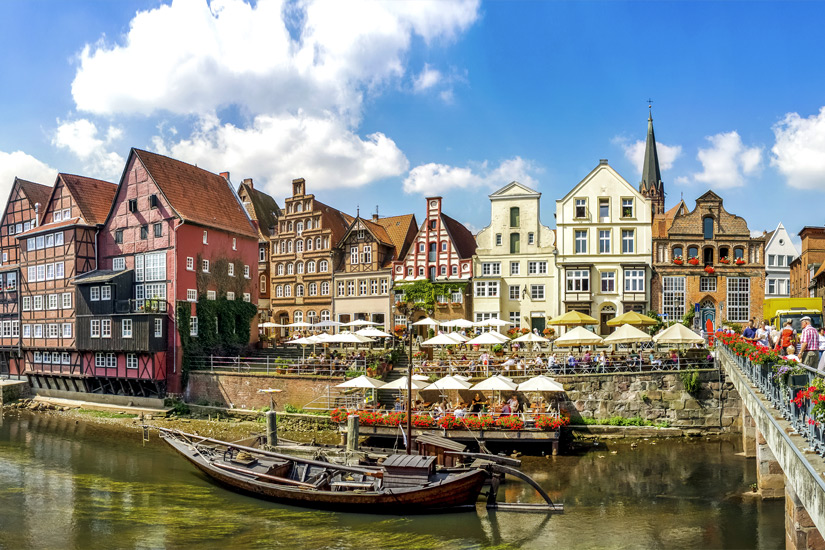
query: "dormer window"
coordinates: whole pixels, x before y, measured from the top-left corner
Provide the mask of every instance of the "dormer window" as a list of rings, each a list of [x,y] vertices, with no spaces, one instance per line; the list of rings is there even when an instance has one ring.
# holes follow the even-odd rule
[[[156,194],[153,194],[149,196],[149,202],[150,208],[158,208],[159,204],[159,202],[158,198]]]
[[[586,218],[587,214],[586,199],[575,199],[575,218]]]

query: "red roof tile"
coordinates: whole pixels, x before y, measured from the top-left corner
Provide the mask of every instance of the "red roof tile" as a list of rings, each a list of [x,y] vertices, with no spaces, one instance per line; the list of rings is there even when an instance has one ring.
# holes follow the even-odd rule
[[[331,243],[339,243],[344,236],[355,218],[341,211],[331,207],[319,201],[313,199],[314,206],[314,210],[322,212],[322,228],[331,229]]]
[[[235,194],[228,181],[221,176],[172,158],[142,150],[132,149],[133,152],[143,164],[147,171],[177,214],[185,221],[232,232],[258,239],[258,234],[242,205]]]
[[[456,250],[460,258],[464,259],[472,257],[477,247],[476,241],[473,235],[464,225],[443,213],[441,215],[443,223],[451,237]]]
[[[91,225],[104,223],[114,200],[117,189],[117,185],[113,183],[82,176],[61,173],[58,176],[64,183],[71,194],[85,221]]]
[[[83,219],[75,217],[67,220],[63,220],[59,222],[55,222],[38,226],[27,231],[19,234],[16,236],[21,237],[28,236],[52,230],[77,224],[83,224]]]
[[[36,203],[40,203],[41,207],[41,215],[45,210],[46,204],[50,196],[53,187],[17,178],[23,191],[29,199],[33,208]]]
[[[418,228],[414,214],[403,215],[383,218],[379,218],[373,225],[381,225],[386,232],[390,241],[395,249],[395,253],[392,259],[388,259],[387,264],[394,260],[399,260],[404,258],[410,245],[415,238]]]

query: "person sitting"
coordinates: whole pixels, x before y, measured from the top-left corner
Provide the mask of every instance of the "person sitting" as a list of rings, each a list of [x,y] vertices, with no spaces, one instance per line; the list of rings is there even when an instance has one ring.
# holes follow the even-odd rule
[[[583,360],[584,363],[588,363],[589,364],[591,362],[592,358],[591,354],[589,350],[587,350],[584,355],[582,360]]]
[[[400,397],[397,397],[394,403],[394,410],[398,412],[403,411],[404,409],[404,405],[401,401]]]
[[[675,350],[671,350],[670,359],[670,363],[675,366],[679,366],[679,356],[677,351]]]
[[[511,413],[515,414],[519,413],[521,408],[520,403],[516,394],[513,394],[507,403],[509,406]]]
[[[568,352],[567,361],[567,366],[574,369],[576,366],[576,360],[572,353],[572,351]]]
[[[660,359],[656,359],[654,353],[651,351],[649,354],[649,361],[652,367],[656,368],[660,368],[662,366],[662,362]]]
[[[499,416],[502,417],[511,415],[511,410],[510,406],[508,402],[504,402],[506,403],[502,406],[501,412]]]
[[[544,367],[544,362],[542,356],[542,354],[534,359],[533,364],[536,368],[540,369]]]
[[[555,353],[552,353],[548,359],[548,368],[551,372],[555,372],[557,367],[557,357]]]
[[[512,357],[508,359],[501,365],[504,370],[510,370],[511,367],[515,367],[516,365],[516,360]]]
[[[465,411],[463,407],[464,403],[460,403],[455,409],[453,412],[453,416],[456,418],[464,418],[465,416]]]

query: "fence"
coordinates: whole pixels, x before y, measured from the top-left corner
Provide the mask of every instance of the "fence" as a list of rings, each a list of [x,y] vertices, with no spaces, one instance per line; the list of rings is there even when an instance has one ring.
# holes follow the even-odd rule
[[[794,384],[780,385],[773,378],[773,365],[763,365],[751,362],[747,357],[738,356],[720,342],[718,349],[742,371],[747,377],[763,394],[774,408],[778,410],[784,418],[790,422],[796,432],[805,438],[812,450],[825,458],[825,431],[820,423],[815,421],[812,412],[814,403],[807,399],[802,405],[798,405],[793,401],[795,392],[802,388],[808,388],[815,377],[821,377],[822,373],[801,364],[798,366],[804,370],[804,374],[798,375],[799,380],[793,380]]]
[[[366,373],[366,359],[352,359],[347,361],[333,362],[321,362],[310,359],[291,359],[277,358],[266,356],[234,357],[213,356],[199,356],[191,358],[190,369],[198,371],[279,374],[311,375],[320,376],[357,376]]]

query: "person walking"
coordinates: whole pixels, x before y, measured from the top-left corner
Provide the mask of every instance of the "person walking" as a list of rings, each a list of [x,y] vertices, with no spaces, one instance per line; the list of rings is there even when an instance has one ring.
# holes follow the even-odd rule
[[[813,326],[809,316],[805,316],[800,320],[803,328],[800,338],[801,345],[799,355],[801,362],[807,366],[814,369],[818,368],[819,358],[819,334]]]

